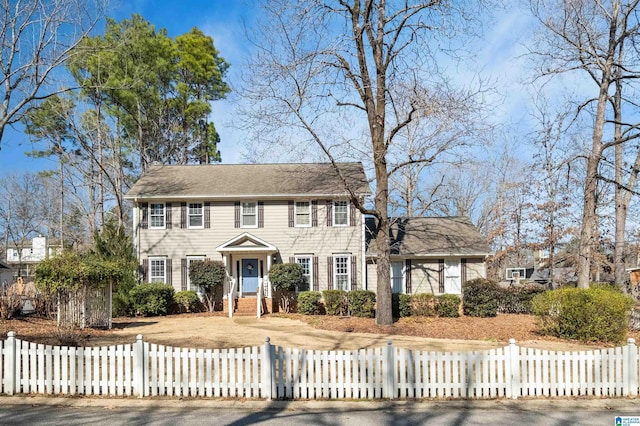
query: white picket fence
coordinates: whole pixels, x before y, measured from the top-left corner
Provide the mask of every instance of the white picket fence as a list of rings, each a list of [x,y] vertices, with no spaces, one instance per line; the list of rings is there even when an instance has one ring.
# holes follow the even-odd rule
[[[612,397],[637,396],[639,392],[639,352],[634,340],[630,338],[625,346],[607,349],[573,352],[560,352],[518,347],[513,339],[506,347],[482,351],[460,352],[434,352],[394,348],[390,341],[385,347],[368,349],[327,351],[286,348],[271,345],[269,339],[261,346],[230,349],[185,349],[148,343],[139,335],[133,344],[83,348],[43,345],[17,339],[14,332],[9,332],[6,340],[0,342],[0,392],[7,394],[61,394],[130,396],[233,397],[279,399],[471,398],[495,398],[587,396]]]

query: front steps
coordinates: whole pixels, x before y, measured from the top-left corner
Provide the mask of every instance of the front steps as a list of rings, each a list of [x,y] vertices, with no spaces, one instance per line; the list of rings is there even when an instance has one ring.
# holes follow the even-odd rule
[[[235,300],[234,307],[233,316],[241,316],[250,317],[248,316],[257,317],[257,298],[253,296],[238,298]],[[264,315],[273,312],[272,302],[272,298],[262,298],[262,315]],[[225,299],[224,307],[224,311],[228,316],[228,303]]]

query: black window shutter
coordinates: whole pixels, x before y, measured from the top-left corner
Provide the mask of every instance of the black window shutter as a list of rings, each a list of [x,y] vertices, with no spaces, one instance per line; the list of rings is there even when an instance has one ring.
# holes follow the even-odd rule
[[[350,210],[349,214],[350,216],[349,220],[350,222],[350,226],[356,226],[356,210],[355,206],[353,202],[350,202]]]
[[[294,222],[294,203],[293,201],[289,201],[288,204],[288,227],[294,227],[295,223]]]
[[[327,226],[329,227],[333,226],[332,223],[332,219],[333,201],[331,200],[327,200],[326,205],[327,222]]]
[[[166,274],[166,278],[165,280],[167,285],[172,285],[172,260],[170,259],[166,259],[165,262]]]
[[[141,282],[145,282],[147,281],[148,263],[148,259],[146,258],[142,260],[142,264],[139,271],[140,273]]]
[[[406,294],[412,294],[412,290],[411,271],[411,259],[406,259],[405,262],[405,278],[406,290]]]
[[[356,256],[351,256],[351,290],[353,291],[357,290],[357,260]]]
[[[181,221],[180,225],[181,229],[186,229],[187,227],[187,206],[186,202],[182,202],[184,203],[181,203]]]
[[[467,260],[468,259],[464,258],[462,259],[461,260],[461,283],[464,284],[467,280]]]
[[[184,259],[181,259],[181,289],[182,291],[187,290],[188,266],[187,268],[188,263],[186,258],[182,258]]]
[[[234,217],[234,227],[236,228],[240,228],[240,202],[235,202],[234,205],[235,214]]]
[[[148,229],[149,218],[148,215],[148,203],[141,203],[141,207],[140,210],[141,212],[140,225],[142,229]]]
[[[165,213],[166,229],[172,229],[172,203],[166,203],[165,209]]]
[[[439,292],[444,294],[445,290],[445,282],[444,263],[444,259],[439,259],[438,262],[439,262],[438,273]]]
[[[312,213],[311,223],[312,221],[311,226],[313,227],[317,227],[318,225],[318,217],[317,212],[318,208],[318,204],[317,200],[312,200],[311,204],[312,210],[311,215]]]
[[[204,205],[204,227],[205,229],[209,229],[211,227],[210,220],[210,202],[205,202]]]
[[[328,287],[327,285],[328,290],[333,290],[333,258],[334,257],[330,256],[327,259],[327,269]]]
[[[312,269],[313,269],[312,274],[313,272],[313,291],[319,291],[319,281],[318,260],[318,256],[313,256],[313,261],[312,259],[313,264]]]
[[[264,202],[260,201],[259,200],[257,204],[258,208],[258,228],[263,228],[264,226]]]

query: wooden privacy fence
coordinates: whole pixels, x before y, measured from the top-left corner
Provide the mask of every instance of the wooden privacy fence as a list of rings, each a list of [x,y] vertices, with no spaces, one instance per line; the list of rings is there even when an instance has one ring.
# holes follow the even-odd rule
[[[148,343],[139,335],[135,343],[103,347],[66,347],[38,344],[17,339],[14,332],[9,332],[6,340],[0,342],[0,392],[8,394],[58,394],[148,396],[233,397],[280,399],[467,398],[496,398],[585,396],[604,397],[638,396],[639,352],[634,340],[630,338],[625,346],[591,351],[561,352],[518,347],[513,339],[506,347],[481,351],[461,352],[434,352],[394,348],[390,341],[385,347],[368,349],[327,351],[286,348],[271,345],[269,338],[260,346],[231,349],[184,349]]]

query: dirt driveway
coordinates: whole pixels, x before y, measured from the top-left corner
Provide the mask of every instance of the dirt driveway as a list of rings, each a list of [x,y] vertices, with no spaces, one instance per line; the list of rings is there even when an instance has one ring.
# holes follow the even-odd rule
[[[411,336],[350,332],[317,329],[299,320],[270,316],[259,319],[251,317],[234,317],[181,315],[166,317],[117,319],[114,324],[114,330],[104,335],[91,338],[91,346],[117,343],[134,342],[137,334],[142,334],[147,342],[183,347],[204,348],[226,348],[261,345],[268,336],[274,345],[312,349],[358,349],[384,346],[390,338],[395,346],[414,349],[438,351],[458,351],[479,350],[505,346],[506,342],[466,340],[437,339]],[[518,342],[518,345],[556,350],[582,350],[595,348],[576,344],[541,341]]]

